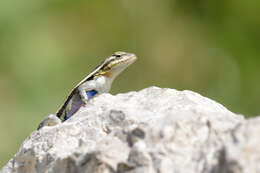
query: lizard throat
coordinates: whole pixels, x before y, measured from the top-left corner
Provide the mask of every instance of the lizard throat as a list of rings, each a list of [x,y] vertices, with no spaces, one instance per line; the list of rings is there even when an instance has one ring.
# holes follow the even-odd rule
[[[112,73],[110,72],[105,72],[103,75],[109,78],[112,77]]]

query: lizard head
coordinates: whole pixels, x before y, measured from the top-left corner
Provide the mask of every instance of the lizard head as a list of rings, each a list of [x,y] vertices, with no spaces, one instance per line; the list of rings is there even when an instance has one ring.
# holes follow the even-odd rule
[[[125,69],[137,59],[136,55],[131,53],[122,52],[120,51],[121,52],[116,52],[109,57],[105,60],[104,65],[102,69],[104,71],[104,75],[108,76],[106,77],[110,77],[114,78],[115,77],[121,72]]]

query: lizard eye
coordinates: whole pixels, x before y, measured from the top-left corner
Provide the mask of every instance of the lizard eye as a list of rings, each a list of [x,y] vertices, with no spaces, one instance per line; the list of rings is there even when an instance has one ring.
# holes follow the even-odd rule
[[[112,69],[108,66],[105,66],[103,70],[108,71]]]
[[[121,56],[116,54],[112,55],[117,58],[120,58]]]

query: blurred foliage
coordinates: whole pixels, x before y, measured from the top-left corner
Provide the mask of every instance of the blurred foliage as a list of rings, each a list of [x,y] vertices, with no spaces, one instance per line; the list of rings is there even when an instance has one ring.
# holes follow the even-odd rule
[[[138,60],[114,82],[112,94],[134,90],[138,90],[153,85],[161,87],[175,88],[180,90],[187,89],[198,92],[221,103],[232,111],[243,114],[248,117],[259,114],[260,90],[259,69],[260,61],[259,57],[260,1],[252,0],[245,1],[239,0],[214,0],[210,1],[202,0],[109,0],[77,0],[73,1],[55,0],[36,1],[32,0],[1,0],[0,5],[0,85],[1,92],[0,105],[0,139],[0,167],[6,164],[8,160],[16,153],[23,140],[34,130],[42,119],[49,113],[54,113],[72,87],[106,57],[119,50],[136,53]]]

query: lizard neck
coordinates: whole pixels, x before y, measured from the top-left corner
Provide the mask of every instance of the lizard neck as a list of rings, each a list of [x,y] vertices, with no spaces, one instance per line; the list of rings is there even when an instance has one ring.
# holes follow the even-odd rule
[[[102,75],[98,77],[95,80],[96,89],[98,93],[105,93],[110,91],[111,86],[114,79],[114,78],[109,77]]]

